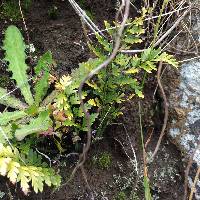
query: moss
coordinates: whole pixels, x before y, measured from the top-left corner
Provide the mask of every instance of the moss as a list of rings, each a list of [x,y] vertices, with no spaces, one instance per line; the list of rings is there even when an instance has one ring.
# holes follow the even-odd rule
[[[50,19],[55,20],[58,18],[58,9],[54,4],[48,11],[48,15]]]
[[[121,191],[122,192],[119,192],[116,196],[114,200],[127,200],[127,196],[126,196],[125,192]]]
[[[2,5],[1,6],[1,11],[0,18],[3,19],[9,19],[13,21],[17,21],[21,19],[21,15],[18,2],[17,0],[6,0],[8,1],[3,1]],[[23,11],[27,11],[30,7],[32,3],[32,0],[23,0],[22,3],[22,7]]]
[[[112,162],[111,154],[107,152],[104,152],[102,153],[98,156],[94,156],[92,160],[93,164],[95,164],[101,169],[107,169],[111,166]]]
[[[9,77],[5,75],[0,75],[0,87],[6,88],[8,85],[8,84],[10,81]]]

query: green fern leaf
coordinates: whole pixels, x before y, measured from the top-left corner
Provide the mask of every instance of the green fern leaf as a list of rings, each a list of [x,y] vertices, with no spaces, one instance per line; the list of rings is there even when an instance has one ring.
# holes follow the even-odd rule
[[[0,87],[0,104],[2,104],[9,107],[21,110],[25,110],[23,109],[27,108],[27,105],[16,98],[14,96],[8,95],[8,93],[6,89]]]
[[[104,24],[106,28],[106,30],[109,34],[111,36],[111,38],[114,32],[113,26],[112,28],[110,24],[108,21],[104,21]]]
[[[9,62],[8,69],[8,70],[12,72],[12,79],[16,80],[17,85],[20,89],[24,97],[26,102],[30,105],[32,105],[34,101],[31,93],[27,75],[26,71],[28,67],[27,66],[25,62],[26,55],[25,54],[25,46],[22,35],[21,34],[18,28],[14,26],[9,26],[6,31],[5,33],[5,37],[3,49],[6,51],[5,56],[5,60]]]
[[[128,36],[125,38],[124,37],[124,42],[128,44],[133,44],[142,43],[142,39],[138,37]]]
[[[4,146],[1,142],[0,145],[0,174],[3,176],[7,176],[13,184],[19,181],[23,192],[26,194],[29,192],[30,186],[30,182],[35,192],[38,193],[38,191],[42,192],[43,191],[44,183],[45,183],[49,186],[53,185],[57,187],[60,186],[61,182],[61,178],[58,174],[57,176],[55,172],[52,168],[46,168],[38,167],[31,165],[27,165],[24,160],[22,160],[23,156],[19,154],[19,152],[17,148],[13,147],[15,149],[13,149],[9,146]]]
[[[175,67],[176,68],[178,68],[178,64],[179,65],[177,61],[174,57],[175,56],[170,55],[165,52],[163,53],[156,58],[155,61],[162,61],[167,63]]]
[[[108,42],[110,41],[108,41],[97,33],[95,34],[98,41],[103,47],[105,51],[106,50],[108,52],[112,52],[112,45]]]

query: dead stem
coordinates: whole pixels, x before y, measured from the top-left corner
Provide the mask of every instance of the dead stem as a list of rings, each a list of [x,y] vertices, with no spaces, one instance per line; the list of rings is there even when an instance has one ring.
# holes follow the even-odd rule
[[[166,95],[162,85],[160,76],[161,76],[162,69],[163,63],[161,62],[160,61],[157,73],[157,77],[158,85],[161,91],[161,93],[164,103],[164,113],[165,111],[164,118],[164,122],[162,128],[161,133],[158,140],[157,144],[152,156],[152,160],[154,159],[158,151],[163,137],[165,133],[165,131],[167,124],[169,112],[168,109],[168,104]]]

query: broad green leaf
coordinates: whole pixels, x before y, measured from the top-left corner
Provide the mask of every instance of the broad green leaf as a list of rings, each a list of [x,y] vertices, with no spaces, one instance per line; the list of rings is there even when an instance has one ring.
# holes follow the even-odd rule
[[[0,87],[0,104],[2,104],[9,107],[21,110],[24,110],[27,106],[26,104],[22,102],[18,99],[13,96],[10,95],[6,89]]]
[[[37,81],[34,89],[35,91],[35,105],[38,106],[39,106],[40,103],[43,99],[46,94],[49,87],[49,82],[48,84],[49,76],[49,72],[45,71],[43,75],[39,80],[40,81]]]
[[[25,46],[22,35],[21,34],[18,28],[12,25],[7,28],[7,29],[5,33],[5,39],[3,43],[3,48],[6,52],[5,53],[5,60],[9,62],[8,69],[8,71],[12,72],[12,80],[13,78],[16,82],[18,88],[19,87],[23,96],[24,96],[26,102],[30,105],[32,105],[34,101],[33,98],[28,81],[27,70],[27,66],[25,62],[26,57],[25,52]]]
[[[3,144],[7,143],[7,139],[12,139],[13,137],[12,131],[12,127],[10,124],[6,126],[0,126],[0,143]]]
[[[41,77],[36,83],[34,90],[35,90],[35,104],[38,106],[40,102],[41,102],[43,98],[46,94],[49,87],[49,81],[48,83],[50,72],[49,74],[50,66],[53,62],[52,55],[50,51],[48,51],[42,56],[38,62],[37,66],[35,67],[35,71],[36,75]],[[37,78],[39,77],[35,77]]]
[[[6,112],[0,113],[0,125],[5,125],[12,121],[14,121],[24,117],[27,115],[24,111],[15,111],[11,112]]]
[[[40,59],[38,62],[38,64],[36,66],[34,72],[35,70],[36,75],[38,75],[43,71],[41,70],[48,71],[48,73],[50,69],[50,65],[54,62],[53,61],[52,55],[50,51],[47,51]]]
[[[15,135],[16,139],[19,141],[23,140],[25,137],[31,134],[40,132],[45,131],[49,128],[51,124],[51,120],[49,116],[49,112],[47,111],[42,111],[37,118],[31,120],[29,124],[23,125],[18,129],[16,130]]]

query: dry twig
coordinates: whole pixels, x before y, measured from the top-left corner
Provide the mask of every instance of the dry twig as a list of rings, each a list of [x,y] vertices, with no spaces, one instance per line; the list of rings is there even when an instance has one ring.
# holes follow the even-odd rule
[[[164,108],[165,112],[164,117],[164,122],[162,128],[161,133],[158,140],[156,147],[152,155],[152,159],[154,159],[158,151],[163,137],[165,133],[166,125],[167,127],[168,115],[169,111],[168,110],[168,104],[166,95],[162,85],[160,76],[161,76],[162,69],[163,63],[161,62],[160,61],[157,73],[157,77],[158,85],[161,91],[161,93],[164,103]]]

